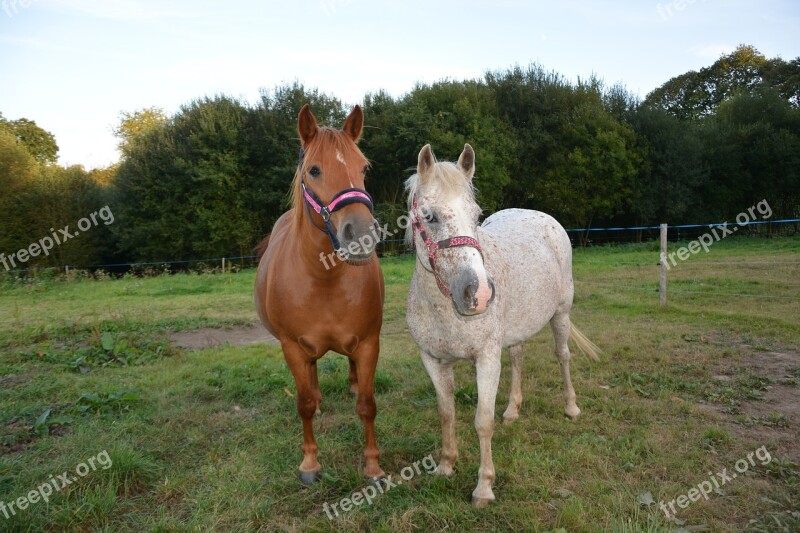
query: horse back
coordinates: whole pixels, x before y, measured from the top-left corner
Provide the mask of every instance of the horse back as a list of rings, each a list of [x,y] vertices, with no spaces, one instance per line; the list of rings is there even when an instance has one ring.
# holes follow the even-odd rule
[[[520,257],[513,257],[509,259],[520,260],[528,264],[532,261],[545,261],[555,260],[559,271],[564,274],[571,274],[572,249],[570,240],[565,230],[556,219],[545,213],[533,210],[519,209],[506,209],[497,212],[486,219],[481,226],[482,233],[488,238],[507,250],[511,253],[515,253]]]

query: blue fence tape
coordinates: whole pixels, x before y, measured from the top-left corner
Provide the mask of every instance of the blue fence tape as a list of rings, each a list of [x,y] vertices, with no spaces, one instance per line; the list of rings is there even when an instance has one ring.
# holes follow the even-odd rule
[[[710,224],[695,224],[673,225],[667,225],[668,229],[710,228],[722,226],[726,224],[740,226],[767,224],[792,223],[799,223],[800,219],[786,219],[773,221],[768,220],[756,221],[750,221],[742,223],[730,223],[726,222]],[[637,227],[625,227],[603,228],[573,229],[566,229],[567,232],[580,232],[603,231],[627,231],[650,230],[660,230],[660,226],[641,226]]]

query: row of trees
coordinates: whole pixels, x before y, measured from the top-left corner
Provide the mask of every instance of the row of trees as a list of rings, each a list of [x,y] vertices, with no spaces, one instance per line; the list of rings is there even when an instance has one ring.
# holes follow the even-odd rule
[[[399,99],[382,92],[365,95],[366,130],[360,147],[374,164],[366,185],[376,200],[380,219],[392,221],[404,211],[403,181],[412,172],[420,146],[430,142],[440,159],[455,159],[466,141],[476,148],[479,201],[486,213],[509,207],[539,209],[553,214],[567,227],[695,222],[729,219],[765,198],[778,218],[800,216],[800,60],[767,59],[751,47],[743,46],[707,68],[672,79],[639,102],[621,86],[607,88],[596,78],[573,83],[538,66],[487,73],[483,79],[419,85]],[[340,126],[349,110],[339,99],[296,84],[265,92],[254,106],[223,95],[192,101],[170,117],[153,108],[123,115],[116,133],[120,140],[121,162],[113,168],[87,172],[79,167],[64,169],[54,164],[57,150],[53,137],[30,122],[0,120],[0,251],[13,252],[49,233],[48,228],[68,225],[106,204],[114,211],[115,224],[81,237],[39,262],[83,264],[114,260],[139,261],[246,255],[286,208],[287,193],[297,161],[296,117],[303,103],[310,103],[320,122]]]
[[[0,253],[4,254],[5,263],[0,265],[0,274],[7,268],[25,268],[33,264],[61,265],[66,264],[89,264],[108,259],[115,254],[114,237],[104,223],[81,236],[26,262],[19,261],[9,256],[54,233],[68,224],[74,226],[77,221],[104,206],[109,190],[102,185],[112,171],[100,170],[89,172],[80,167],[66,168],[56,165],[58,148],[54,137],[30,120],[7,121],[0,113]]]

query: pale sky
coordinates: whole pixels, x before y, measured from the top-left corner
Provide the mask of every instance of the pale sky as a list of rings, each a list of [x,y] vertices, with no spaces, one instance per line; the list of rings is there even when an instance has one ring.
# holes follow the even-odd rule
[[[0,110],[7,119],[30,118],[57,137],[62,165],[81,164],[89,168],[107,165],[119,159],[112,131],[122,113],[156,105],[171,114],[195,98],[222,93],[256,103],[260,89],[297,81],[353,104],[361,102],[365,93],[384,89],[396,97],[407,93],[418,82],[481,77],[485,71],[537,63],[574,81],[595,74],[609,85],[619,82],[641,97],[674,76],[709,65],[739,44],[752,44],[768,57],[797,58],[800,54],[800,3],[796,0],[717,0],[601,1],[445,0],[441,1],[297,0],[293,1],[215,0],[0,0]]]

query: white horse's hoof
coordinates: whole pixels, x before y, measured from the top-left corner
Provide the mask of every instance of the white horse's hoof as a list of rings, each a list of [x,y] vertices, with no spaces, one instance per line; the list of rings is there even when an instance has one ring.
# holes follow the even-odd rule
[[[577,419],[581,412],[581,410],[575,405],[571,406],[569,406],[565,408],[565,413],[568,418],[572,420],[573,420]]]
[[[503,414],[503,421],[505,424],[509,424],[513,422],[519,417],[519,413],[509,413],[507,412]]]
[[[494,496],[487,498],[477,497],[473,495],[472,498],[472,505],[476,508],[484,508],[491,504],[495,500]]]
[[[451,476],[453,473],[453,467],[450,465],[445,465],[440,463],[437,467],[434,472],[435,475],[447,477]]]

